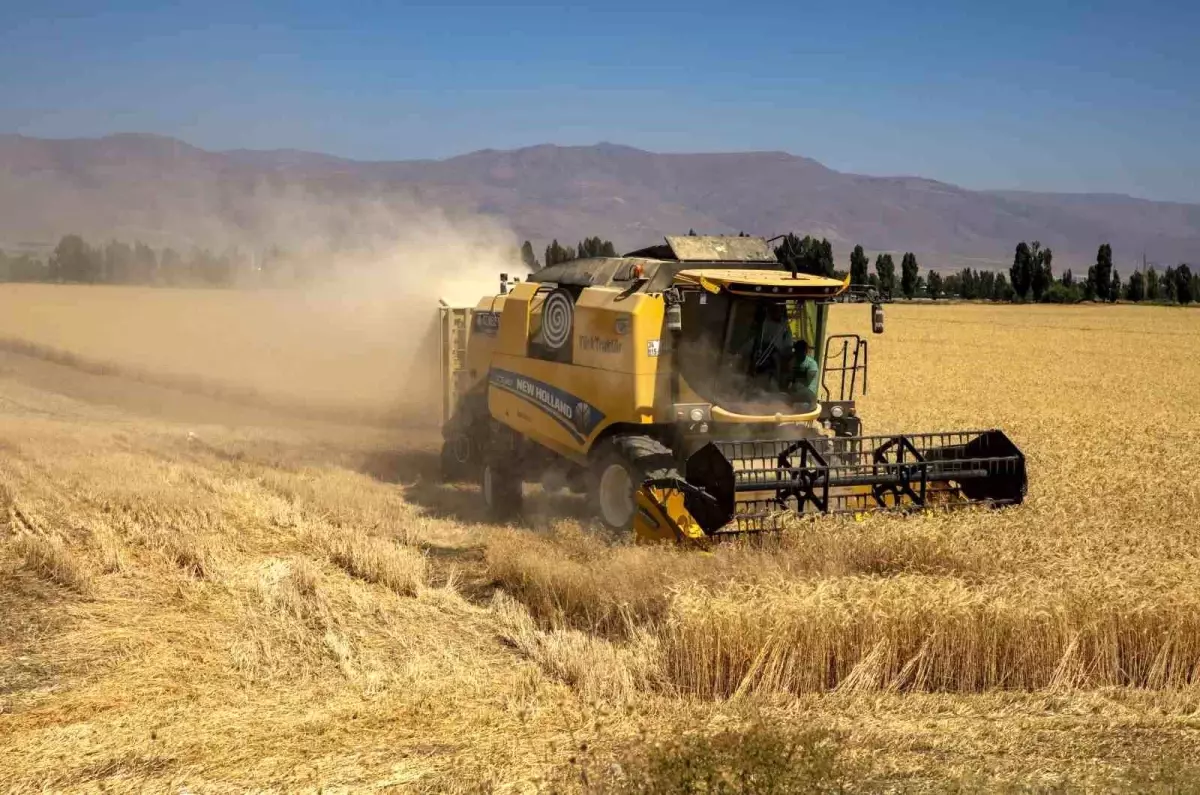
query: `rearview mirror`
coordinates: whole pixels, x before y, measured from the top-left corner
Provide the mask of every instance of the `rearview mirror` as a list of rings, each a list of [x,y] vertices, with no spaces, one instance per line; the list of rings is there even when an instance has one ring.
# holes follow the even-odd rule
[[[666,311],[666,327],[668,331],[675,332],[681,332],[683,327],[682,318],[682,309],[680,304],[676,303],[672,303],[667,306]]]

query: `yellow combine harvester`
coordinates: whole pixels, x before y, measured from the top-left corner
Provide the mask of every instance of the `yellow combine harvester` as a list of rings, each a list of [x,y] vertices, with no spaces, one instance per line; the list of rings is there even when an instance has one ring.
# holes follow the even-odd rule
[[[612,529],[635,529],[638,540],[703,540],[724,534],[778,529],[789,515],[984,503],[996,505],[1022,502],[1026,490],[1025,457],[1003,433],[997,430],[863,436],[854,401],[867,387],[867,341],[856,335],[826,335],[828,307],[849,285],[843,281],[785,271],[763,238],[685,236],[617,258],[589,258],[548,267],[517,283],[501,275],[500,291],[472,308],[442,307],[444,470],[449,478],[479,478],[485,502],[496,519],[510,518],[520,511],[523,482],[537,481],[588,493],[600,519]],[[873,331],[883,331],[882,307],[871,304]]]

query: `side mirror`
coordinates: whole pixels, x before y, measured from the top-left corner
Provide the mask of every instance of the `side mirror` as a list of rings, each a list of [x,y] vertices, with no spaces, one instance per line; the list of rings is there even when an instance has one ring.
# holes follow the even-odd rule
[[[676,287],[671,287],[664,291],[663,296],[666,305],[665,312],[665,327],[670,332],[681,332],[683,328],[682,315],[682,305],[685,295]]]
[[[872,332],[876,334],[882,334],[884,331],[884,314],[882,305],[879,303],[873,303],[871,309]]]
[[[680,304],[676,303],[672,303],[667,306],[665,314],[665,321],[667,330],[671,332],[681,332],[683,328],[682,317],[682,309]]]

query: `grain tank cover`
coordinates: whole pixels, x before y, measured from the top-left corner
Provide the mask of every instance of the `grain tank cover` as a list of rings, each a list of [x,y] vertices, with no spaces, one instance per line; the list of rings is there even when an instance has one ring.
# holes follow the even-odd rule
[[[666,240],[674,259],[683,262],[754,262],[771,263],[777,267],[778,261],[773,251],[763,238],[748,236],[693,236],[667,236]]]

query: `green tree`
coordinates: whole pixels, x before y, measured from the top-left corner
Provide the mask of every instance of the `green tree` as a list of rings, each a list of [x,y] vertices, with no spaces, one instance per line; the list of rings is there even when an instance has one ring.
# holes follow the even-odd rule
[[[1094,290],[1096,299],[1101,301],[1117,299],[1110,297],[1112,286],[1112,253],[1111,246],[1106,243],[1101,245],[1098,249],[1094,275]]]
[[[612,242],[604,240],[597,236],[597,237],[586,238],[578,244],[578,258],[593,257],[616,257],[615,247]]]
[[[773,250],[777,260],[789,269],[794,268],[799,272],[810,272],[807,260],[811,239],[808,235],[802,239],[794,233],[789,233],[782,237],[779,243]]]
[[[826,239],[819,240],[810,236],[801,237],[789,232],[774,249],[777,260],[790,269],[794,269],[799,272],[823,276],[833,276],[835,270],[831,243]]]
[[[1118,272],[1114,269],[1112,273],[1108,296],[1110,302],[1115,302],[1121,297],[1122,291],[1122,283]]]
[[[820,242],[819,257],[819,261],[823,274],[830,277],[834,277],[836,273],[834,262],[834,256],[831,242],[827,239],[823,238]],[[815,237],[813,240],[815,246]]]
[[[1031,248],[1025,241],[1021,241],[1016,247],[1013,264],[1010,268],[1010,280],[1016,297],[1023,301],[1028,293],[1031,286],[1034,260]]]
[[[927,293],[930,298],[935,300],[940,297],[943,287],[942,276],[936,271],[928,271],[926,286],[927,284]]]
[[[907,252],[902,256],[901,269],[901,290],[906,298],[912,299],[916,293],[916,285],[919,272],[919,266],[915,255],[911,252]]]
[[[80,235],[70,234],[62,237],[51,256],[51,264],[50,269],[55,281],[93,283],[99,281],[102,268],[102,255],[87,244]]]
[[[22,254],[10,260],[10,272],[13,280],[23,282],[45,282],[49,280],[47,263],[29,254]]]
[[[961,295],[961,281],[960,274],[956,273],[952,273],[942,277],[942,295],[949,298],[958,297]]]
[[[1034,301],[1041,301],[1046,291],[1054,281],[1052,269],[1053,254],[1050,248],[1042,249],[1036,240],[1030,250],[1033,257],[1030,285]]]
[[[114,240],[105,245],[103,256],[103,264],[101,280],[107,283],[120,284],[127,284],[133,281],[133,272],[134,252],[132,247],[125,243]]]
[[[151,284],[156,283],[158,276],[158,260],[153,248],[139,241],[135,243],[133,250],[132,270],[131,279],[134,283],[143,284]]]
[[[1067,269],[1063,274],[1061,279],[1061,283],[1064,287],[1071,288],[1074,284],[1074,278],[1071,270]]]
[[[864,251],[862,245],[856,245],[851,253],[850,262],[850,271],[851,283],[855,285],[864,285],[868,283],[868,278],[869,260]]]
[[[1012,301],[1014,297],[1014,291],[1007,279],[1003,273],[995,274],[993,289],[991,295],[992,300],[999,301]]]
[[[537,260],[533,250],[532,244],[529,240],[525,240],[520,249],[520,256],[522,261],[531,273],[540,269],[540,265]]]
[[[562,247],[555,238],[550,245],[545,249],[544,259],[546,267],[573,260],[577,258],[575,247]]]
[[[881,254],[877,256],[875,264],[875,271],[878,279],[880,291],[888,296],[892,295],[895,289],[895,264],[890,254]]]
[[[1080,288],[1076,285],[1066,286],[1059,282],[1054,282],[1046,291],[1042,300],[1048,303],[1066,304],[1077,303],[1083,297]]]
[[[960,294],[962,298],[970,300],[989,297],[980,293],[981,280],[976,272],[969,268],[964,268],[960,273]]]
[[[214,255],[206,248],[194,246],[190,254],[185,267],[188,284],[197,285],[210,283],[211,276],[217,269]]]
[[[1196,299],[1193,277],[1191,273],[1190,268],[1187,264],[1182,264],[1175,270],[1176,288],[1176,300],[1181,304],[1185,305],[1190,303]]]
[[[978,298],[982,300],[994,300],[992,296],[996,274],[990,270],[980,270],[975,273],[975,290]]]
[[[1145,273],[1145,299],[1149,301],[1158,301],[1161,297],[1161,286],[1159,274],[1153,266],[1150,266]]]
[[[1145,297],[1145,275],[1140,271],[1136,271],[1129,277],[1126,293],[1128,300],[1135,302],[1141,302]]]
[[[161,254],[159,270],[165,283],[171,285],[180,285],[186,281],[182,256],[174,248],[166,247]],[[275,268],[281,266],[284,260],[283,253],[276,247],[271,254]]]
[[[1177,281],[1174,267],[1167,267],[1164,272],[1161,281],[1163,296],[1166,301],[1171,302],[1176,302],[1177,298]]]

